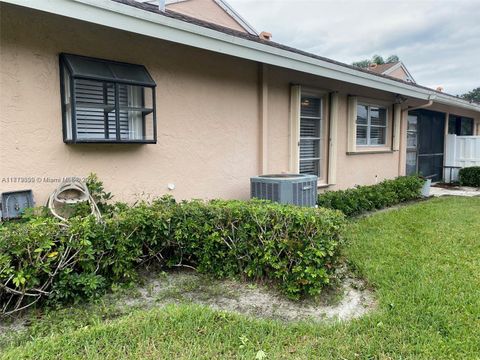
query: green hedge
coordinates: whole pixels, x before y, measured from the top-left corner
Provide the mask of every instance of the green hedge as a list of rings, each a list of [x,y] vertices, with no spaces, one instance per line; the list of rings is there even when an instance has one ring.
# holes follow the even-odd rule
[[[334,277],[345,216],[339,212],[326,209],[302,208],[259,201],[194,201],[177,203],[169,197],[157,200],[150,204],[144,203],[131,207],[121,204],[112,207],[102,223],[97,223],[92,216],[72,218],[67,228],[53,218],[43,215],[27,217],[23,222],[9,224],[0,228],[0,283],[6,286],[0,293],[0,302],[4,312],[11,309],[19,300],[23,305],[46,298],[51,302],[62,302],[94,297],[103,293],[110,285],[135,279],[139,265],[154,262],[168,268],[178,265],[194,266],[198,271],[221,277],[239,276],[250,279],[268,280],[277,284],[291,297],[316,294]]]
[[[480,187],[480,166],[476,166],[472,167],[469,167],[460,169],[459,174],[459,181],[462,186]]]
[[[421,189],[425,181],[416,176],[406,176],[397,178],[393,180],[386,180],[378,184],[369,186],[360,186],[351,189],[335,191],[328,191],[318,196],[318,206],[342,211],[346,215],[350,217],[361,214],[365,212],[392,206],[403,202],[419,198],[421,193]]]

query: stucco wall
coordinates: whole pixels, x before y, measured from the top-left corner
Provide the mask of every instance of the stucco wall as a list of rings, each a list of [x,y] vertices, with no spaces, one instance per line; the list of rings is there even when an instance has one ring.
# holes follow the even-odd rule
[[[258,72],[257,64],[106,28],[1,4],[0,95],[0,192],[19,189],[33,189],[37,204],[45,203],[48,195],[58,184],[45,182],[45,179],[56,179],[68,176],[83,176],[95,171],[105,183],[106,188],[116,194],[118,199],[131,201],[139,196],[160,195],[168,192],[167,183],[173,183],[177,188],[171,193],[178,198],[247,198],[249,194],[249,177],[257,174],[259,169],[258,150]],[[60,51],[145,65],[157,84],[157,107],[158,141],[157,145],[121,145],[117,144],[97,145],[64,145],[62,136],[58,56]],[[12,183],[10,178],[33,178],[33,183]]]
[[[260,76],[259,64],[87,23],[1,4],[0,61],[0,192],[32,188],[37,204],[43,204],[62,177],[85,176],[95,171],[118,200],[130,201],[170,193],[177,198],[249,198],[249,177],[260,174],[265,163],[268,173],[290,172],[290,92],[292,84],[321,91],[338,93],[338,119],[336,169],[336,183],[328,189],[338,189],[373,183],[405,173],[406,112],[403,116],[400,151],[389,151],[384,153],[351,155],[347,153],[347,104],[349,95],[394,104],[394,94],[270,66],[264,76]],[[146,65],[157,84],[157,109],[158,141],[156,145],[103,144],[65,145],[62,136],[58,55],[62,52]],[[480,124],[480,114],[436,105],[431,109],[472,117]],[[389,111],[388,143],[392,136],[392,111]],[[421,101],[408,100],[404,107],[422,105]],[[266,133],[262,133],[262,121],[265,114],[268,125]],[[168,183],[175,184],[175,190],[168,191]],[[268,107],[261,107],[265,94]],[[261,157],[266,148],[267,161]],[[263,78],[267,86],[262,86]]]
[[[403,69],[404,68],[400,67],[396,69],[389,73],[388,72],[388,76],[394,77],[397,78],[404,80],[406,80],[408,79],[408,75],[407,74]]]
[[[269,173],[289,172],[289,108],[290,88],[291,84],[300,84],[304,87],[313,89],[322,90],[329,92],[335,90],[339,92],[339,116],[337,146],[337,180],[335,186],[329,186],[329,190],[342,189],[359,185],[372,184],[387,178],[393,178],[401,174],[399,167],[400,156],[399,151],[384,153],[347,155],[347,100],[349,95],[380,100],[393,104],[394,98],[392,94],[386,93],[342,83],[332,80],[315,77],[310,75],[273,67],[269,72],[269,122],[270,126],[269,133]],[[392,133],[392,111],[389,111],[389,125],[387,133],[387,141],[390,145]]]
[[[239,24],[213,0],[189,0],[167,5],[166,8],[173,11],[202,20],[224,26],[239,31],[246,32],[244,28]]]

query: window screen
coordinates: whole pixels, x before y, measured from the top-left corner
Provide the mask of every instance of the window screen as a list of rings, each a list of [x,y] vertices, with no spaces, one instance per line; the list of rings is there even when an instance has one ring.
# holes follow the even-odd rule
[[[61,54],[62,96],[64,131],[64,141],[68,143],[91,142],[126,142],[149,143],[156,142],[155,96],[155,84],[146,70],[143,66],[110,62],[103,60]]]

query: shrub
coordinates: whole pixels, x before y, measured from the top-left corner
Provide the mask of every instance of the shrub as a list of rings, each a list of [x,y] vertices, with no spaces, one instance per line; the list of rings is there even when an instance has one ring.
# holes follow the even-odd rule
[[[95,260],[99,256],[90,239],[100,226],[91,217],[81,220],[76,218],[71,227],[65,227],[54,218],[41,216],[35,217],[31,215],[26,222],[10,223],[0,228],[0,284],[2,288],[0,292],[0,302],[3,312],[7,311],[10,307],[20,307],[35,303],[49,293],[54,297],[69,299],[93,295],[104,280],[100,277],[95,277]]]
[[[415,176],[407,176],[391,180],[386,180],[378,184],[369,186],[360,186],[350,189],[335,191],[328,191],[319,195],[317,204],[322,207],[339,210],[349,217],[361,214],[362,213],[395,205],[399,203],[419,198],[424,181],[420,178]]]
[[[165,197],[148,204],[143,202],[132,207],[123,205],[111,206],[110,211],[102,223],[96,222],[93,216],[70,218],[68,227],[51,217],[31,215],[22,222],[9,224],[0,229],[0,291],[0,301],[3,313],[47,298],[51,302],[69,302],[101,295],[111,284],[135,280],[139,264],[155,262],[165,267],[186,265],[195,267],[198,271],[220,277],[240,276],[256,280],[261,279],[275,282],[291,297],[317,294],[331,279],[334,274],[340,246],[344,217],[340,212],[325,209],[303,208],[260,201],[193,201],[177,203],[170,197]]]
[[[324,285],[328,284],[335,270],[340,242],[340,234],[343,227],[343,217],[341,213],[325,209],[303,208],[276,204],[257,200],[245,202],[239,201],[217,201],[207,203],[196,202],[184,203],[179,207],[182,218],[190,220],[181,222],[176,228],[176,237],[181,243],[188,244],[188,253],[192,255],[199,271],[214,274],[221,277],[241,275],[253,279],[266,279],[276,281],[292,297],[317,294]],[[191,221],[197,218],[201,221]],[[197,237],[192,241],[192,235]]]
[[[475,166],[473,167],[469,167],[460,169],[459,174],[459,180],[461,185],[463,186],[480,187],[480,166]]]

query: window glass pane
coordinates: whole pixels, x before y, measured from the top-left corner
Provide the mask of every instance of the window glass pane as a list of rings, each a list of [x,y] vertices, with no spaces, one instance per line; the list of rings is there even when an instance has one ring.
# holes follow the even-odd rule
[[[89,80],[77,79],[75,85],[77,132],[77,138],[80,140],[117,140],[117,125],[115,99],[115,85],[111,83],[107,83]],[[120,140],[154,140],[153,125],[153,109],[144,108],[144,92],[142,87],[138,86],[118,84],[119,116],[119,125]],[[148,126],[149,134],[146,134],[147,127],[146,116],[149,116],[149,122]],[[108,131],[104,131],[107,123]],[[150,105],[154,101],[150,99]],[[150,91],[150,98],[153,93]]]
[[[384,145],[385,143],[386,128],[384,127],[371,127],[370,132],[370,139],[369,145]]]
[[[418,120],[417,116],[413,115],[409,115],[408,118],[408,125],[407,130],[412,131],[416,131],[417,129],[417,124]]]
[[[143,121],[144,125],[143,130],[143,140],[147,141],[151,141],[155,140],[154,131],[154,120],[153,113],[149,113],[143,117]]]
[[[119,92],[120,108],[129,108],[142,109],[144,106],[144,88],[140,86],[119,84]]]
[[[143,66],[127,64],[109,63],[109,67],[117,79],[121,80],[141,82],[142,83],[151,84],[153,81],[149,74],[148,74]]]
[[[468,136],[473,135],[473,119],[469,118],[462,117],[461,120],[460,136]]]
[[[120,123],[120,136],[122,140],[142,140],[143,138],[144,121],[143,117],[144,113],[143,106],[144,108],[143,87],[137,86],[120,84],[118,87],[119,89]]]
[[[356,134],[356,141],[357,145],[366,145],[367,143],[367,126],[365,126],[357,125]]]
[[[416,132],[407,131],[407,147],[410,148],[415,148],[416,150],[417,144],[417,136]]]
[[[321,115],[322,111],[322,98],[308,95],[302,95],[301,100],[300,136],[299,142],[300,172],[302,173],[320,176],[320,162],[323,140],[322,141],[323,135]]]
[[[120,111],[121,117],[120,121],[121,137],[122,140],[143,140],[143,115],[142,111],[129,110],[131,111]]]
[[[76,79],[74,83],[75,87],[76,125],[78,140],[100,140],[107,139],[107,134],[105,130],[107,122],[111,138],[115,138],[115,125],[114,114],[112,115],[114,108],[114,84],[80,79]]]
[[[109,68],[106,62],[100,61],[95,60],[82,57],[72,56],[66,56],[68,62],[72,68],[74,76],[76,75],[83,76],[103,77],[104,78],[113,79],[113,73]]]
[[[109,128],[108,139],[111,140],[115,141],[116,139],[116,112],[114,109],[113,111],[108,113],[108,120]]]
[[[320,177],[321,176],[320,172],[319,161],[311,160],[313,161],[300,161],[300,173],[303,174],[309,174],[316,175]]]
[[[305,159],[320,158],[320,140],[300,140],[300,159]]]
[[[368,107],[364,105],[358,105],[357,108],[357,118],[356,123],[358,124],[367,125],[368,123],[367,115],[368,113]]]
[[[153,95],[153,89],[149,87],[143,87],[142,90],[143,94],[143,98],[144,102],[143,105],[144,107],[149,109],[153,109],[154,105],[153,100],[154,100]]]
[[[449,117],[448,126],[448,133],[451,134],[456,134],[456,129],[457,117],[451,116]]]
[[[302,96],[301,101],[301,117],[315,117],[320,118],[321,116],[321,98],[306,96]]]
[[[416,152],[407,152],[406,161],[406,171],[407,175],[413,175],[417,173],[416,164],[417,166],[417,156]]]
[[[319,138],[320,136],[320,129],[321,121],[316,119],[306,119],[302,118],[301,120],[300,129],[300,137],[303,138],[307,137],[310,138]]]
[[[72,110],[71,85],[71,80],[70,75],[68,71],[64,65],[62,71],[64,81],[63,88],[64,96],[63,100],[64,108],[65,113],[64,114],[65,127],[64,131],[65,131],[66,140],[73,140],[72,125]]]
[[[103,109],[77,106],[76,116],[77,138],[80,139],[105,139],[105,115]]]
[[[384,108],[374,107],[370,107],[370,117],[371,117],[370,121],[371,125],[384,126],[386,126],[386,109]]]
[[[79,103],[86,106],[95,106],[99,105],[102,106],[108,104],[114,106],[114,85],[110,83],[89,80],[77,79],[75,82],[75,96],[77,107]]]

